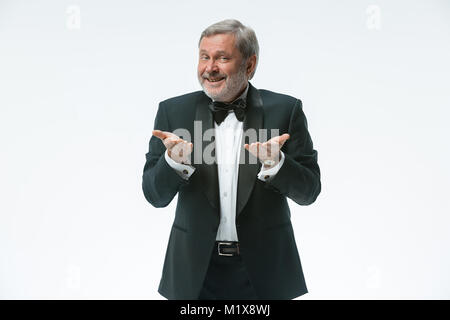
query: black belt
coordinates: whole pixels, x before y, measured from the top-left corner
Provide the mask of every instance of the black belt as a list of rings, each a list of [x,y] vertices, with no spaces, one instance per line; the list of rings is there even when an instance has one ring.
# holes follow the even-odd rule
[[[240,254],[239,249],[239,242],[227,241],[216,241],[216,245],[218,254],[220,256],[235,256]]]

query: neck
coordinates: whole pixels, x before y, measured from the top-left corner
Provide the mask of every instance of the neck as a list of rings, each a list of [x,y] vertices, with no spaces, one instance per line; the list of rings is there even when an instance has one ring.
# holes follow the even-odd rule
[[[226,103],[230,103],[234,101],[243,94],[243,93],[247,87],[248,85],[248,81],[247,81],[235,96],[229,101],[225,101]]]

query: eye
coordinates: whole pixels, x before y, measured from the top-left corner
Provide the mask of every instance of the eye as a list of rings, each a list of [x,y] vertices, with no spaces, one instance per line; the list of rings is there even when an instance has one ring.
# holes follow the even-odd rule
[[[230,59],[226,57],[221,57],[221,60],[226,61]]]
[[[206,60],[210,58],[206,56],[205,56],[201,56],[200,59],[202,60]]]

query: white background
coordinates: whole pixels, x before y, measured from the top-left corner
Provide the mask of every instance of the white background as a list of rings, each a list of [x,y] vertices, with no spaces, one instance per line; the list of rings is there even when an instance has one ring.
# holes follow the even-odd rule
[[[212,23],[228,18],[236,18],[256,31],[260,46],[260,62],[252,83],[255,87],[292,95],[302,100],[322,174],[322,193],[313,205],[302,207],[290,202],[296,239],[309,292],[299,299],[450,299],[449,173],[450,61],[450,1],[424,1],[234,1],[8,1],[0,0],[0,299],[164,299],[157,292],[176,199],[167,208],[156,209],[146,202],[141,189],[142,173],[158,101],[200,89],[196,76],[197,44],[201,31]]]

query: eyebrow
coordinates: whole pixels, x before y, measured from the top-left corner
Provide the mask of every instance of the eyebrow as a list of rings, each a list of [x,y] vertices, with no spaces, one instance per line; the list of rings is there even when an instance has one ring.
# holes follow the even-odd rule
[[[219,50],[214,53],[216,54],[223,54],[228,55],[228,54],[227,52],[222,50]],[[203,49],[199,52],[202,53],[207,53],[207,51]]]

